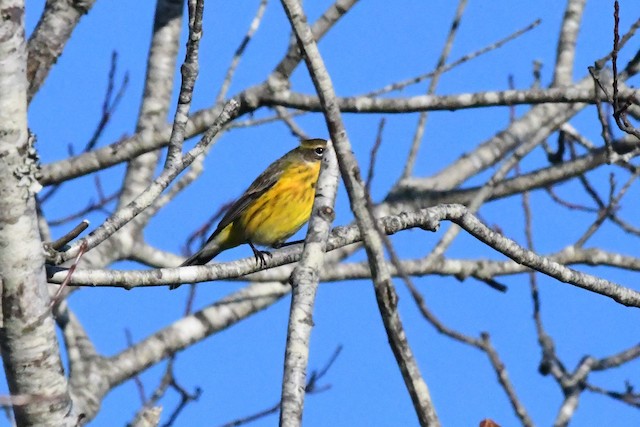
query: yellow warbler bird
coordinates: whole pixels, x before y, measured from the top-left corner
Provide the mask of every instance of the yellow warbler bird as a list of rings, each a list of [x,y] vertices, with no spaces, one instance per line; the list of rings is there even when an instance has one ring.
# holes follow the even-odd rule
[[[301,144],[270,165],[229,208],[213,233],[201,249],[185,261],[181,266],[205,264],[221,252],[245,243],[250,245],[257,260],[264,264],[264,254],[255,248],[254,244],[276,247],[282,244],[305,224],[310,217],[322,158],[328,142],[322,139],[301,140]],[[178,287],[174,285],[171,289]]]

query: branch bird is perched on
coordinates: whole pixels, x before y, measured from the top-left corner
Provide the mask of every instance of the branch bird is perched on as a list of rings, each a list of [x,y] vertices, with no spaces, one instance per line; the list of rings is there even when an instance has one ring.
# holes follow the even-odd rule
[[[290,151],[270,165],[229,208],[213,233],[202,248],[180,265],[204,265],[221,252],[245,243],[250,245],[257,260],[264,264],[264,253],[256,249],[254,244],[276,247],[281,245],[307,222],[311,214],[322,158],[327,146],[327,141],[322,139],[302,140],[298,147]],[[180,285],[172,285],[170,289],[174,289]]]

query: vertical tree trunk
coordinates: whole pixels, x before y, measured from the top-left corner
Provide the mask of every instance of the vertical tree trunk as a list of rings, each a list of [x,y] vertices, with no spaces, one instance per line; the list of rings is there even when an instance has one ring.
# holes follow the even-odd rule
[[[17,426],[64,426],[76,423],[63,370],[47,293],[43,251],[37,224],[35,196],[38,186],[35,175],[37,162],[28,134],[27,113],[26,45],[24,27],[24,0],[0,0],[0,279],[2,287],[1,306],[0,344],[5,371],[14,405]]]

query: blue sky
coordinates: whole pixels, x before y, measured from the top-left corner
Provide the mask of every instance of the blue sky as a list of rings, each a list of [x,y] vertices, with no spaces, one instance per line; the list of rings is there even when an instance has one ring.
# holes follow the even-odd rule
[[[118,53],[118,76],[129,73],[130,86],[99,144],[106,145],[134,132],[154,11],[149,2],[99,1],[83,20],[29,110],[30,127],[38,135],[38,146],[43,164],[66,157],[69,143],[79,152],[98,123],[112,50]],[[331,384],[331,390],[306,398],[304,426],[417,426],[416,417],[387,343],[370,281],[326,283],[319,288],[312,335],[310,370],[321,368],[340,344],[343,352],[321,384]],[[433,70],[456,7],[453,1],[374,1],[360,2],[319,45],[338,95],[355,95]],[[289,299],[285,298],[274,306],[198,344],[177,358],[176,377],[188,390],[203,389],[199,402],[189,405],[176,425],[214,426],[267,408],[279,399]],[[551,425],[562,398],[556,382],[537,373],[540,354],[531,317],[532,310],[526,275],[499,279],[510,288],[504,295],[470,279],[462,283],[452,278],[426,277],[414,279],[432,309],[447,325],[474,336],[488,330],[521,399],[537,425]],[[470,1],[450,57],[454,60],[494,42],[540,18],[542,25],[499,50],[483,56],[442,76],[438,94],[508,89],[508,76],[512,74],[517,88],[526,88],[532,83],[532,62],[542,60],[542,84],[548,86],[552,77],[555,45],[564,7],[563,1],[534,2],[498,0],[492,2]],[[400,298],[400,314],[444,427],[475,425],[485,417],[506,426],[519,424],[484,354],[439,335],[422,318],[400,280],[396,282]],[[145,233],[146,240],[162,249],[180,252],[187,236],[223,204],[238,196],[261,170],[297,143],[285,126],[280,123],[228,132],[212,150],[201,178],[155,218]],[[629,347],[639,340],[631,325],[638,323],[638,311],[539,275],[543,320],[569,370],[587,353],[600,358]],[[184,286],[175,293],[162,288],[127,291],[112,289],[87,289],[73,295],[70,302],[100,352],[110,356],[126,347],[125,328],[130,329],[134,342],[180,318],[188,291]],[[414,175],[429,176],[505,127],[510,117],[507,108],[431,113]],[[254,16],[259,1],[206,2],[200,71],[192,110],[211,106],[232,55]],[[279,2],[271,1],[262,24],[240,65],[229,94],[262,81],[284,54],[290,31]],[[553,204],[543,192],[532,193],[535,245],[542,252],[555,251],[576,240],[593,220],[593,215],[566,211]],[[381,200],[400,175],[419,116],[388,115],[373,187],[373,200]],[[578,80],[587,74],[586,67],[610,50],[612,35],[612,2],[588,2],[579,38],[574,76]],[[639,425],[639,412],[605,397],[584,393],[572,425]],[[134,384],[130,381],[109,393],[93,426],[124,425],[141,405]],[[48,218],[62,218],[96,197],[92,178],[80,178],[64,186],[57,197],[44,207]],[[519,199],[489,203],[480,212],[486,223],[499,225],[506,235],[524,243],[523,216]],[[366,172],[381,115],[343,116],[356,155]],[[447,227],[435,234],[417,229],[393,238],[401,256],[423,257]],[[635,255],[638,242],[607,225],[589,244]],[[638,384],[640,364],[636,362],[592,377],[595,384],[621,391],[625,380]],[[477,241],[461,236],[447,253],[453,257],[504,259]],[[202,307],[242,286],[237,283],[220,282],[200,285],[195,307]],[[601,144],[595,110],[589,107],[570,122],[596,143]],[[609,173],[613,171],[621,184],[628,176],[612,165],[589,175],[601,195],[607,195]],[[328,137],[322,115],[310,113],[297,121],[310,136]],[[638,276],[612,269],[579,268],[632,287]],[[99,173],[107,193],[118,189],[125,168],[118,166]],[[626,29],[640,14],[638,1],[622,0],[621,29]],[[558,193],[576,202],[588,203],[580,186],[571,182],[558,188]],[[27,32],[34,28],[45,1],[27,0]],[[164,369],[161,364],[140,375],[148,394],[155,388]],[[352,217],[343,190],[338,197],[336,225],[349,223]],[[293,89],[308,93],[313,90],[303,65],[293,75]],[[638,189],[633,187],[621,212],[630,221],[637,210]],[[331,2],[306,0],[305,7],[312,22]],[[523,161],[523,170],[538,168],[546,159],[540,148]],[[241,247],[221,254],[222,261],[250,255],[249,248]],[[171,394],[162,401],[167,417],[178,397]],[[423,84],[403,90],[402,95],[423,94],[427,87]],[[636,37],[622,55],[627,60],[639,46]],[[278,420],[272,416],[252,425],[273,426]],[[105,215],[91,214],[92,228],[98,225]],[[113,268],[139,268],[135,264],[123,262]],[[67,232],[67,226],[53,229],[56,237]],[[528,108],[517,107],[519,116]]]

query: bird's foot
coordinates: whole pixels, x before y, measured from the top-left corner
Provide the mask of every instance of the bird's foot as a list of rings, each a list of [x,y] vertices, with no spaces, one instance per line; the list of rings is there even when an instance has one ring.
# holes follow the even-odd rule
[[[265,267],[267,263],[265,256],[272,257],[271,253],[267,251],[264,251],[258,250],[250,241],[249,244],[252,250],[257,263],[259,267]]]

